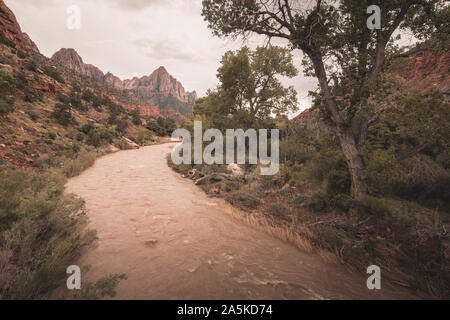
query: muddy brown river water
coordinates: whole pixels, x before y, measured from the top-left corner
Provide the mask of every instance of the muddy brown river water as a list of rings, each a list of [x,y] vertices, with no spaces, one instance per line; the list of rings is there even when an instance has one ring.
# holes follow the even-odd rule
[[[89,227],[98,231],[99,240],[83,254],[78,264],[92,266],[86,277],[92,281],[113,273],[125,273],[129,278],[121,282],[117,289],[117,299],[385,299],[414,298],[402,289],[389,287],[382,282],[382,289],[376,292],[367,290],[365,277],[348,271],[344,266],[326,263],[316,254],[304,253],[291,245],[243,224],[229,215],[229,205],[222,200],[210,198],[190,181],[179,176],[166,165],[166,156],[174,145],[166,144],[112,154],[97,160],[94,166],[79,176],[70,180],[67,186],[68,192],[75,193],[86,200],[90,221]]]

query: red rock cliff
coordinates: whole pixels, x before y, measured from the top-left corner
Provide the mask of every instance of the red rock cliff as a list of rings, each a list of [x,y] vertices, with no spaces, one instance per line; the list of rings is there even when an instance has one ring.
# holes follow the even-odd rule
[[[3,0],[0,0],[0,32],[4,34],[4,36],[15,43],[17,49],[28,52],[29,51],[39,52],[39,50],[35,43],[33,42],[27,34],[22,32],[20,27],[14,14],[6,5]]]

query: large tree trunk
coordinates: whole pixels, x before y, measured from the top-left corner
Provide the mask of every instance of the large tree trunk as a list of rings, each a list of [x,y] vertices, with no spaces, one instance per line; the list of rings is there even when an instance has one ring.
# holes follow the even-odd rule
[[[337,134],[340,140],[341,148],[344,156],[346,160],[351,178],[351,195],[354,199],[358,199],[367,193],[367,190],[365,182],[366,174],[365,166],[357,146],[356,140],[352,131],[351,128],[343,128],[339,126],[337,130]]]
[[[336,132],[340,140],[341,148],[347,163],[351,177],[351,196],[355,199],[359,199],[368,192],[364,181],[366,172],[363,160],[357,147],[357,141],[351,127],[346,125],[344,120],[336,105],[335,101],[328,84],[327,76],[321,53],[319,48],[315,48],[315,50],[310,50],[307,48],[301,48],[308,53],[313,63],[318,80],[321,88],[321,92],[324,98],[326,106],[331,115],[331,119],[335,125]]]

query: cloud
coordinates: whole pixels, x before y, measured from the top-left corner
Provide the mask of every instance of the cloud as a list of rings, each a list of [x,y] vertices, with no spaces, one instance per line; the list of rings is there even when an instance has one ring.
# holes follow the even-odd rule
[[[179,1],[169,0],[125,0],[105,0],[107,3],[115,7],[126,10],[140,10],[153,6],[166,6],[171,5],[175,2],[181,2],[178,0]],[[189,0],[187,0],[182,0],[182,2],[185,2]]]
[[[179,60],[186,61],[190,62],[199,60],[195,53],[186,51],[180,44],[169,40],[155,40],[147,38],[143,38],[134,41],[133,44],[143,51],[147,57],[159,60]]]
[[[44,7],[48,7],[53,6],[56,4],[57,4],[57,0],[27,0],[27,5],[30,5],[36,7],[40,7],[40,8]],[[8,1],[7,6],[9,2],[10,1]]]

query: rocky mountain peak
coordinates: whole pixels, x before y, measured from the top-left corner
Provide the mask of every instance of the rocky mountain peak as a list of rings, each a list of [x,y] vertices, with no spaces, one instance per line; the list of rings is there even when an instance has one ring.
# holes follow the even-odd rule
[[[187,92],[181,83],[168,73],[165,67],[161,66],[150,74],[149,76],[144,76],[140,78],[136,77],[130,80],[126,80],[123,82],[126,89],[133,91],[136,95],[145,100],[154,98],[155,97],[163,97],[167,98],[171,97],[182,103],[192,105],[194,104],[197,97],[196,92]]]
[[[15,45],[17,49],[24,51],[33,51],[39,53],[39,49],[26,33],[23,33],[19,24],[14,14],[6,5],[3,0],[0,0],[0,32],[8,39],[12,41]]]
[[[156,73],[161,74],[167,74],[167,75],[169,74],[165,67],[164,66],[160,66],[159,68],[155,70]]]
[[[77,73],[81,75],[90,77],[97,81],[104,81],[104,75],[102,71],[96,67],[90,64],[84,64],[83,60],[76,50],[69,48],[63,48],[56,52],[50,59],[55,63],[72,70]]]
[[[75,72],[82,73],[82,72],[84,68],[84,63],[81,57],[74,49],[70,48],[62,48],[54,54],[51,58],[51,60],[64,66],[75,71]]]

